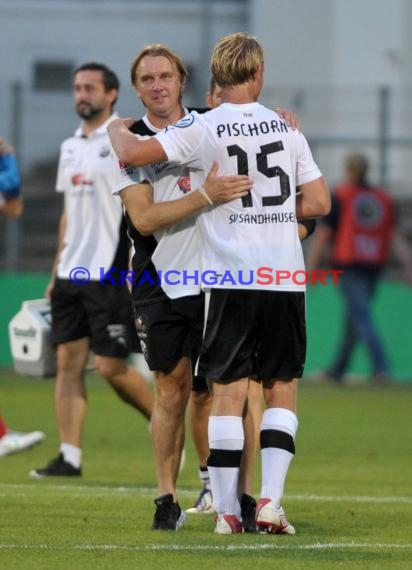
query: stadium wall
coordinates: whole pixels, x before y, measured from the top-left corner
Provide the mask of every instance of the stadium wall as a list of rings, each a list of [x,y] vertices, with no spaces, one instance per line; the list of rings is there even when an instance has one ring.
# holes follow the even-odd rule
[[[136,116],[143,111],[129,83],[129,65],[136,54],[146,43],[161,42],[168,44],[182,56],[189,66],[191,74],[185,99],[188,104],[202,104],[209,77],[208,63],[212,46],[216,39],[227,33],[244,29],[258,36],[265,48],[266,77],[262,101],[271,106],[286,106],[298,111],[306,135],[312,140],[319,137],[345,137],[349,144],[365,149],[365,139],[379,138],[380,112],[376,92],[384,86],[391,90],[393,103],[388,118],[388,136],[402,141],[390,154],[390,185],[406,195],[409,184],[409,164],[410,142],[404,147],[404,137],[409,138],[412,131],[412,111],[410,94],[412,61],[412,3],[407,0],[392,0],[389,11],[387,0],[310,0],[293,0],[190,0],[89,1],[53,0],[1,0],[0,5],[0,134],[15,143],[23,170],[57,155],[60,142],[78,125],[72,103],[70,85],[64,90],[41,88],[36,83],[36,70],[39,63],[76,65],[90,59],[104,61],[113,67],[121,78],[122,86],[117,111],[126,116]],[[333,142],[334,155],[321,165],[329,180],[339,167],[346,148],[338,148]],[[370,147],[373,168],[378,168],[378,157]],[[15,83],[21,87],[20,96],[16,98]],[[20,100],[20,107],[16,108],[16,99]],[[21,124],[16,126],[16,116]]]

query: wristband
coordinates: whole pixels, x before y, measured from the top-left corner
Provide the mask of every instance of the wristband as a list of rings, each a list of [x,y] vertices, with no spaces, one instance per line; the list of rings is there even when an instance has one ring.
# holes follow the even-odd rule
[[[213,205],[213,201],[212,200],[207,193],[204,187],[203,186],[198,189],[198,190],[206,199],[210,205]]]
[[[306,229],[307,231],[307,235],[305,239],[311,235],[314,231],[316,226],[316,220],[314,219],[306,219],[304,220],[300,220],[299,223],[303,225]]]

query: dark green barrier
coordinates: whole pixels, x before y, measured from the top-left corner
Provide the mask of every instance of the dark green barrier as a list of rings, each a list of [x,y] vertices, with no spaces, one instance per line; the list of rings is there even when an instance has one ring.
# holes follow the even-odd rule
[[[412,359],[411,355],[412,335],[411,331],[412,313],[412,289],[406,285],[400,283],[382,282],[379,287],[373,306],[378,329],[391,364],[393,378],[399,381],[412,381]],[[307,289],[308,354],[306,372],[310,374],[329,365],[335,353],[337,343],[339,340],[343,325],[343,308],[338,287],[329,284],[325,286],[319,285]],[[363,346],[359,346],[356,350],[348,372],[361,375],[367,375],[371,373],[370,364],[366,351]]]
[[[384,282],[380,286],[374,306],[377,323],[391,362],[394,379],[401,381],[412,381],[412,358],[411,354],[412,338],[411,326],[412,318],[412,289],[403,284]],[[308,288],[307,297],[308,345],[308,357],[305,372],[309,375],[329,364],[335,349],[342,326],[342,308],[338,288],[329,284],[325,286],[319,285]],[[0,276],[0,313],[1,317],[0,338],[0,364],[11,364],[7,325],[9,321],[19,310],[23,301],[42,297],[49,279],[49,274],[27,273],[5,274]],[[364,347],[358,347],[349,371],[355,374],[366,374],[370,372],[368,359]]]

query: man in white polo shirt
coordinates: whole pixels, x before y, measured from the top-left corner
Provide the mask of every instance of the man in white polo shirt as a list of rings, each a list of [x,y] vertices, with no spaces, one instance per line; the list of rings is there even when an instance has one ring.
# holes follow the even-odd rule
[[[107,126],[114,117],[113,108],[118,96],[119,82],[114,72],[102,64],[91,62],[78,67],[74,74],[74,97],[77,112],[83,121],[74,135],[63,142],[60,153],[56,189],[64,194],[65,205],[60,224],[58,249],[50,283],[45,295],[51,299],[52,315],[52,338],[57,348],[57,376],[55,388],[55,406],[61,446],[59,453],[45,468],[32,470],[30,475],[37,478],[53,476],[81,476],[81,443],[82,430],[86,412],[86,391],[84,374],[91,349],[95,355],[95,366],[123,400],[130,404],[150,419],[153,405],[153,394],[145,379],[127,363],[132,339],[130,294],[125,285],[119,286],[119,272],[128,268],[128,244],[121,204],[112,195],[112,149],[107,134]]]

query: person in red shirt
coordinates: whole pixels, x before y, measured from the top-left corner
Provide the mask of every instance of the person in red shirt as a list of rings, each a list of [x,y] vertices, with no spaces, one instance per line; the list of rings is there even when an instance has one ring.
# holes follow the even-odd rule
[[[344,272],[339,276],[339,284],[343,297],[345,309],[345,322],[339,347],[332,363],[322,375],[336,382],[342,382],[354,349],[358,342],[362,342],[366,347],[372,363],[372,377],[375,383],[387,382],[390,377],[390,365],[372,315],[371,302],[376,291],[378,282],[387,263],[389,254],[392,249],[404,268],[408,281],[412,282],[412,259],[408,245],[396,227],[396,215],[394,201],[387,189],[371,185],[368,180],[368,161],[362,154],[349,154],[345,161],[345,178],[342,184],[337,186],[332,195],[332,206],[330,214],[323,219],[314,237],[308,259],[308,271],[315,269],[325,251],[329,248],[332,265]]]

